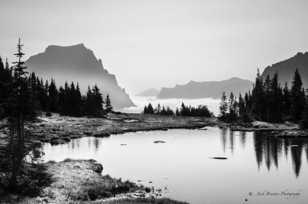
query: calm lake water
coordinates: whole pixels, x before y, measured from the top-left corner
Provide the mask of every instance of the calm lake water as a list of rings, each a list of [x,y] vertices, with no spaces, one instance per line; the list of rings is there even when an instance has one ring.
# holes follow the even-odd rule
[[[74,140],[67,144],[55,146],[47,144],[43,147],[45,152],[44,160],[60,161],[66,158],[88,159],[93,158],[104,165],[103,174],[109,174],[114,177],[119,177],[162,189],[165,196],[198,204],[210,203],[215,204],[221,204],[225,203],[232,204],[250,203],[259,204],[308,203],[308,140],[298,140],[278,139],[264,135],[258,135],[251,133],[234,132],[213,127],[206,130],[175,130],[129,133],[111,136],[110,138],[99,138],[87,137]],[[227,157],[227,160],[218,160],[211,157]],[[158,140],[162,140],[166,143],[153,143]]]

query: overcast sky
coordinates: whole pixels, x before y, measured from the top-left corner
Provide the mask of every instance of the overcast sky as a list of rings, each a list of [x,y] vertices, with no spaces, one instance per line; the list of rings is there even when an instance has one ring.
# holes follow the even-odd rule
[[[301,51],[308,51],[308,0],[302,0],[51,0],[0,0],[0,55],[11,59],[18,37],[21,36],[28,56],[41,52],[50,44],[65,45],[84,43],[86,47],[93,50],[97,57],[102,59],[105,66],[110,72],[116,74],[119,83],[131,93],[135,93],[147,88],[159,88],[163,86],[169,87],[191,81],[221,80],[236,76],[252,80],[255,76],[257,67],[263,68],[267,65],[292,56]]]

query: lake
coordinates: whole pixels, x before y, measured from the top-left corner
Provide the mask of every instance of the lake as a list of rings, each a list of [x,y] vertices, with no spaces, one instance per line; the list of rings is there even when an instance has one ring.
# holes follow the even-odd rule
[[[214,127],[210,127],[205,130],[179,130],[157,131],[129,133],[103,138],[86,137],[72,140],[69,144],[53,146],[45,144],[43,148],[45,153],[44,160],[51,160],[60,161],[67,158],[84,159],[94,159],[103,164],[104,168],[103,174],[109,174],[113,177],[120,177],[125,180],[129,180],[149,186],[162,189],[163,195],[172,198],[198,204],[210,203],[215,204],[220,204],[224,203],[233,204],[247,203],[252,204],[279,204],[287,203],[297,204],[308,203],[308,140],[300,140],[280,139],[261,134],[237,132],[232,132],[227,129],[222,129]],[[212,157],[225,157],[228,159],[216,159]],[[166,143],[153,143],[160,140]]]

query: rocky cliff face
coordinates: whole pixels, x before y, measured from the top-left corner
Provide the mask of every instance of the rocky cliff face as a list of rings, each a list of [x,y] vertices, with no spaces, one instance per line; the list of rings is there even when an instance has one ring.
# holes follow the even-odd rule
[[[45,79],[55,78],[57,85],[63,85],[66,81],[69,82],[73,81],[79,83],[82,92],[86,92],[88,86],[98,85],[104,95],[109,94],[113,105],[117,109],[134,105],[125,90],[118,85],[115,75],[109,73],[104,67],[101,60],[96,58],[93,52],[82,44],[79,44],[71,46],[48,46],[44,52],[30,57],[26,62],[29,70],[34,72],[39,76]]]
[[[272,77],[275,73],[278,73],[278,78],[281,85],[283,85],[287,82],[290,87],[294,74],[295,70],[298,69],[302,79],[304,87],[308,88],[308,52],[304,53],[298,53],[294,56],[288,59],[274,64],[270,66],[266,67],[261,76],[265,78],[268,74]]]
[[[177,85],[173,88],[162,88],[160,92],[157,97],[160,98],[220,98],[223,92],[229,93],[232,92],[237,96],[241,93],[243,94],[252,88],[252,83],[251,81],[238,78],[235,77],[227,80],[217,81],[212,81],[200,82],[190,81],[189,83],[182,85]]]

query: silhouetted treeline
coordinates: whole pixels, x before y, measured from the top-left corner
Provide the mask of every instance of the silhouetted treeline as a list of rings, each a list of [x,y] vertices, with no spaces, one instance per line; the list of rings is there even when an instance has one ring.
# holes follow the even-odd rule
[[[175,115],[174,111],[169,107],[161,106],[159,103],[156,108],[153,108],[152,104],[150,102],[147,107],[146,105],[144,108],[144,109],[143,113],[145,114],[149,114],[164,115],[168,115],[170,116]]]
[[[111,111],[112,111],[112,107],[111,102],[109,95],[107,95],[105,100],[103,99],[103,95],[101,94],[99,89],[96,85],[91,88],[89,86],[87,93],[83,96],[80,91],[79,85],[72,82],[71,84],[65,83],[64,87],[60,86],[58,90],[56,85],[55,80],[48,81],[44,81],[33,73],[32,72],[29,76],[25,76],[25,79],[29,84],[31,88],[31,92],[33,95],[33,106],[36,111],[55,112],[62,114],[60,115],[77,116],[81,116],[85,115],[90,116],[101,116]],[[12,84],[15,79],[14,73],[7,63],[4,64],[0,57],[0,102],[6,99],[11,91],[10,84]],[[5,109],[0,107],[0,117],[4,117],[9,113],[6,113]]]
[[[206,117],[210,117],[214,115],[209,111],[209,110],[206,105],[200,105],[196,107],[190,106],[190,105],[188,106],[183,103],[182,103],[180,108],[178,109],[177,107],[176,111],[176,115],[179,116],[193,116]]]
[[[153,108],[152,104],[150,102],[148,105],[144,107],[144,109],[143,113],[146,114],[168,115],[185,116],[191,116],[210,117],[214,115],[208,110],[207,106],[201,105],[200,105],[196,107],[188,106],[183,103],[182,103],[180,108],[176,108],[176,109],[175,113],[170,107],[161,106],[159,103],[156,108]]]
[[[278,83],[278,74],[275,74],[271,79],[268,75],[264,80],[258,72],[252,91],[247,93],[243,96],[239,95],[238,99],[231,93],[228,99],[225,93],[223,93],[220,106],[220,119],[230,122],[239,120],[246,122],[253,120],[259,120],[269,122],[276,122],[291,121],[300,123],[304,129],[308,127],[308,102],[299,72],[296,69],[290,89],[286,83],[283,87]]]

